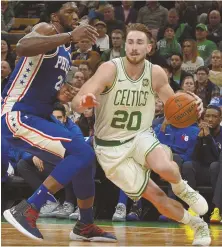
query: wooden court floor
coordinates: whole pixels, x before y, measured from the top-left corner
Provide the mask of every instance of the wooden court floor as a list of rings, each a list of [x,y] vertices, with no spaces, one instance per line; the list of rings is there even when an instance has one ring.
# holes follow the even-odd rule
[[[188,227],[174,223],[143,222],[123,223],[113,223],[109,221],[97,221],[96,223],[106,230],[115,233],[118,239],[118,243],[81,242],[69,241],[69,233],[73,226],[73,222],[69,220],[47,219],[38,219],[38,225],[44,237],[44,241],[33,241],[21,234],[6,222],[2,222],[1,227],[2,227],[1,238],[1,246],[187,246],[191,245],[193,237],[193,231]],[[212,240],[212,246],[222,246],[222,225],[210,225]]]

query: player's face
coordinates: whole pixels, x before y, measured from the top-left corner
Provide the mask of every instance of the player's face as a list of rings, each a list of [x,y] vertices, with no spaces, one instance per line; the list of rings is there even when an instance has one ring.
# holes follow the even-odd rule
[[[215,129],[216,128],[220,125],[221,119],[220,113],[215,109],[207,109],[205,115],[204,114],[204,119],[211,127],[211,129]]]
[[[182,84],[182,89],[186,92],[194,92],[195,90],[195,84],[193,79],[191,78],[186,78],[184,81],[183,86]]]
[[[130,31],[127,36],[126,41],[125,49],[126,51],[126,57],[129,62],[133,64],[138,64],[143,61],[146,57],[147,53],[151,52],[152,46],[148,41],[146,34],[140,31]]]
[[[53,116],[62,123],[64,124],[66,122],[66,118],[63,114],[62,111],[58,110],[54,110],[53,112]]]
[[[171,64],[172,68],[176,70],[180,68],[182,64],[182,61],[180,57],[176,55],[173,55],[171,58]]]
[[[59,10],[58,15],[58,17],[61,25],[64,27],[65,31],[72,31],[73,29],[74,21],[76,18],[77,14],[75,13],[76,7],[72,2],[68,2],[63,5],[63,7]]]

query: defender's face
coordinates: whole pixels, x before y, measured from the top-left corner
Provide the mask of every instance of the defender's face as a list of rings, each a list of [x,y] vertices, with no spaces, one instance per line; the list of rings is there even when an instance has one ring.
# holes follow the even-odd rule
[[[65,31],[69,31],[73,30],[73,26],[75,26],[75,23],[74,23],[78,16],[77,15],[75,11],[76,10],[76,6],[72,2],[68,2],[63,5],[63,7],[59,10],[58,15],[58,17],[61,25],[65,28]]]
[[[126,38],[126,42],[125,47],[127,60],[133,64],[137,64],[144,60],[146,58],[146,54],[147,54],[151,51],[152,47],[152,46],[148,41],[146,34],[140,31],[130,31],[127,36]]]

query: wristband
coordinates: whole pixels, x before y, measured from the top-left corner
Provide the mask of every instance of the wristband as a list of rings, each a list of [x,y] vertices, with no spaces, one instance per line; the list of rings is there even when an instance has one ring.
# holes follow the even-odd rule
[[[70,37],[70,42],[73,42],[73,38],[71,32],[67,32],[67,33]]]

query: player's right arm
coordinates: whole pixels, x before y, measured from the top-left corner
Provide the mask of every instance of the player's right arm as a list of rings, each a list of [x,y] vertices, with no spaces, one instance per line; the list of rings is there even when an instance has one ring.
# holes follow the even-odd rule
[[[57,34],[53,26],[47,23],[39,23],[33,28],[32,32],[28,34],[20,40],[17,44],[16,51],[19,57],[24,56],[28,57],[35,56],[40,54],[44,54],[55,49],[59,46],[67,43],[71,41],[77,42],[81,39],[85,38],[89,38],[92,42],[96,42],[97,33],[94,28],[88,25],[81,25],[77,27],[71,32],[70,31],[71,36],[67,33],[61,33]]]
[[[111,87],[115,79],[116,73],[116,67],[113,62],[109,61],[100,65],[100,66],[92,77],[83,85],[78,93],[74,98],[72,102],[72,109],[77,112],[82,113],[88,107],[83,107],[82,104],[85,100],[87,96],[89,96],[93,99],[95,106],[98,104],[96,97],[99,95],[103,92]]]

